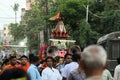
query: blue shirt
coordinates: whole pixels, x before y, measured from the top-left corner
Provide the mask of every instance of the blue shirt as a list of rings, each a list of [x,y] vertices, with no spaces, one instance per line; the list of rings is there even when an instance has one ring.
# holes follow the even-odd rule
[[[39,72],[38,73],[38,68],[33,64],[31,64],[30,67],[29,67],[27,72],[31,80],[42,80]]]

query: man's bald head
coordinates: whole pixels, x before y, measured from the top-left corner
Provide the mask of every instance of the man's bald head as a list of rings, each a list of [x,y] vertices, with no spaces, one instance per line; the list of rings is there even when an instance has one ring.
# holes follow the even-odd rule
[[[98,45],[91,45],[87,47],[86,47],[83,52],[82,56],[82,60],[87,68],[92,68],[90,69],[95,68],[93,69],[97,68],[101,68],[105,66],[107,58],[107,55],[105,50],[102,46]]]

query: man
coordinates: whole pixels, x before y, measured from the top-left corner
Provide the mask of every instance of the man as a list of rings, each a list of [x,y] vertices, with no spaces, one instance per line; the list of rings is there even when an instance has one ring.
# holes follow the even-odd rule
[[[21,63],[20,68],[23,69],[26,73],[28,69],[30,65],[30,63],[28,61],[28,57],[24,55],[23,56],[22,55],[20,59]]]
[[[71,71],[78,68],[79,64],[78,65],[78,60],[80,60],[80,55],[78,53],[74,53],[73,55],[72,53],[72,62],[66,65],[63,69],[61,75],[62,73],[63,80],[68,80],[69,75]]]
[[[109,64],[107,60],[105,67],[104,66],[104,70],[102,74],[102,79],[105,80],[113,80],[113,78],[109,70],[107,69]]]
[[[0,62],[3,62],[3,58],[4,59],[6,55],[4,51],[2,50],[2,46],[0,46]]]
[[[66,64],[70,64],[68,63],[72,62],[72,54],[67,54],[69,53],[65,54],[64,59],[64,61],[60,64],[57,66],[57,68],[61,73]],[[61,57],[60,60],[62,59]]]
[[[86,47],[83,52],[81,62],[81,66],[84,70],[86,74],[86,77],[88,77],[84,80],[104,80],[102,78],[102,74],[106,63],[107,57],[106,52],[102,46],[96,45],[91,45],[87,47]]]
[[[117,57],[117,62],[118,64],[115,68],[114,75],[114,79],[112,80],[120,80],[120,56],[118,59]]]
[[[71,71],[69,75],[68,80],[85,80],[86,76],[82,68],[81,69],[80,60],[82,58],[78,59],[78,61],[79,67]]]
[[[53,69],[53,65],[54,59],[51,57],[47,57],[45,61],[46,61],[48,67],[45,68],[42,72],[42,80],[62,80],[62,78],[58,70],[54,68]]]
[[[3,68],[2,72],[8,69],[16,68],[20,67],[17,65],[17,61],[16,56],[11,56],[10,59],[10,64],[7,65],[3,67]]]
[[[18,68],[11,68],[13,69],[8,69],[3,72],[0,76],[0,80],[30,80],[28,76],[27,77],[27,73],[23,70]]]
[[[71,61],[72,63],[72,54],[67,53],[66,55],[65,53],[64,59],[65,63],[64,61],[65,65],[70,63]]]
[[[29,77],[30,77],[31,80],[42,80],[40,74],[38,70],[38,67],[37,67],[39,64],[39,57],[35,56],[34,55],[31,59],[31,63],[30,67],[29,67],[27,72]]]

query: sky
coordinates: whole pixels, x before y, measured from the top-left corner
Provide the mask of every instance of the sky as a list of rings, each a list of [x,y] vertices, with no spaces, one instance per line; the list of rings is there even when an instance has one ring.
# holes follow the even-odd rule
[[[0,3],[0,30],[3,30],[3,25],[5,24],[14,23],[15,21],[15,15],[13,14],[15,14],[12,8],[13,5],[14,7],[14,3],[18,3],[19,5],[19,10],[17,12],[17,22],[20,22],[21,18],[21,8],[25,8],[26,6],[26,0],[1,0]]]

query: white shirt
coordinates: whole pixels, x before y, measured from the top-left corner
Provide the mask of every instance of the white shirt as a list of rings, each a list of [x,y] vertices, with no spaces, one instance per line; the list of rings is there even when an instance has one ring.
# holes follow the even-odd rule
[[[42,80],[62,80],[62,77],[57,69],[53,68],[52,69],[48,67],[46,68],[42,71]]]
[[[120,80],[120,64],[116,66],[114,73],[114,79],[112,80]]]
[[[5,58],[6,54],[4,51],[0,51],[0,61],[1,63],[4,58]]]
[[[102,74],[102,79],[105,80],[113,80],[112,76],[109,70],[107,69],[105,69]]]
[[[67,80],[71,71],[78,68],[79,64],[76,62],[72,62],[66,65],[65,66],[63,69],[61,75],[62,73],[62,77],[65,77]]]

